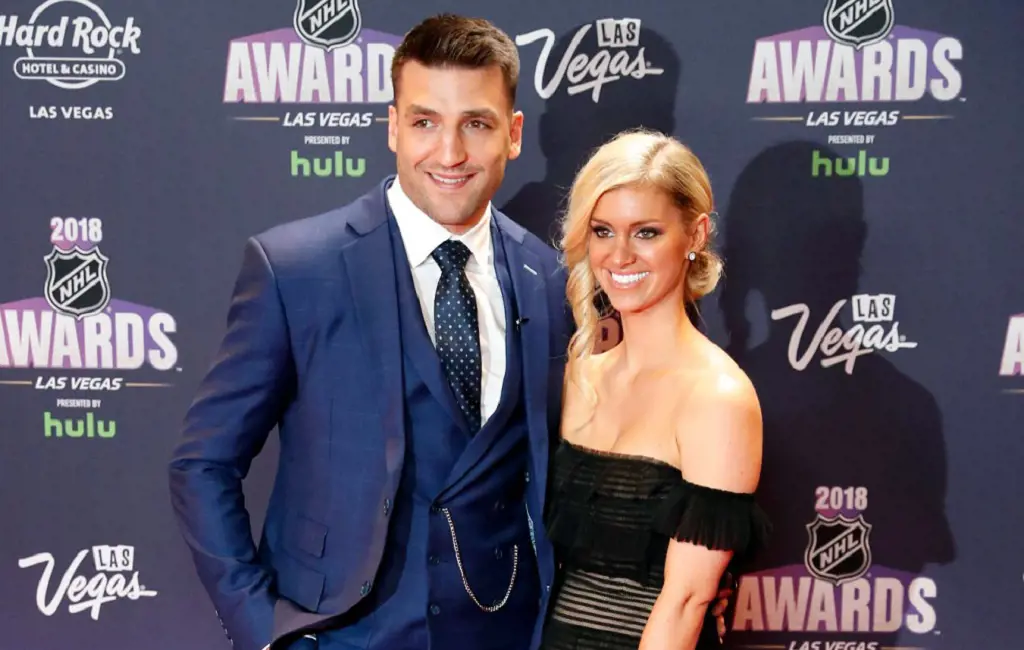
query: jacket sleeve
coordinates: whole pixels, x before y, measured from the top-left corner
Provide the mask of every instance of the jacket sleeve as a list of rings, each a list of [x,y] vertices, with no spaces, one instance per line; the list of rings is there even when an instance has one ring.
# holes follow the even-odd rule
[[[247,241],[242,267],[236,281],[227,320],[227,330],[215,359],[185,417],[183,433],[169,465],[169,481],[173,509],[184,538],[190,548],[200,580],[210,596],[226,633],[239,650],[260,650],[270,641],[275,597],[271,570],[259,563],[243,495],[242,480],[295,392],[295,377],[286,319],[273,269],[262,245],[254,238]]]

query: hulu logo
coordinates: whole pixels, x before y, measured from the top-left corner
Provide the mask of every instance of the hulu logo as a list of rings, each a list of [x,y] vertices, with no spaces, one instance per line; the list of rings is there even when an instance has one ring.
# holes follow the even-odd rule
[[[868,157],[866,151],[860,150],[856,157],[838,157],[834,159],[822,155],[818,150],[814,150],[812,156],[812,177],[822,176],[827,177],[837,176],[842,177],[887,176],[889,169],[889,158]]]
[[[336,151],[333,156],[307,158],[300,156],[298,151],[291,150],[291,176],[296,177],[300,176],[305,177],[315,176],[323,178],[332,177],[362,177],[365,172],[365,159],[347,157],[340,151]]]
[[[116,431],[116,421],[96,419],[92,412],[87,412],[84,418],[56,418],[48,411],[43,413],[45,438],[114,438]]]

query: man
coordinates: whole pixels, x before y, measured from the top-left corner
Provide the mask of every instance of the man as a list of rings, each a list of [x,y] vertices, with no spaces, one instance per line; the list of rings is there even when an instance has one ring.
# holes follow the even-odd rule
[[[389,108],[388,144],[396,156],[397,174],[351,204],[325,214],[274,228],[248,240],[221,350],[186,417],[184,436],[169,467],[173,504],[199,573],[235,649],[319,648],[525,650],[538,644],[555,570],[554,554],[542,528],[549,450],[557,437],[564,359],[573,324],[565,303],[565,276],[552,249],[490,206],[508,162],[520,153],[523,115],[513,109],[519,70],[517,49],[508,36],[486,21],[446,15],[428,19],[409,32],[395,53],[392,72],[396,103]],[[280,462],[259,547],[254,546],[240,484],[275,424],[280,432]]]

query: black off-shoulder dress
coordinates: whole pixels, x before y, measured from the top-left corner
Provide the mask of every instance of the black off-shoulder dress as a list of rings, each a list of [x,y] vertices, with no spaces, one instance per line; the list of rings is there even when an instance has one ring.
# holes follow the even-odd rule
[[[545,628],[541,650],[636,650],[652,608],[663,584],[665,560],[670,538],[733,551],[735,564],[764,544],[771,526],[752,495],[714,489],[687,482],[676,467],[655,459],[593,450],[562,441],[552,458],[551,501],[545,525],[559,557],[559,576]],[[713,629],[706,629],[701,639],[717,639]],[[697,647],[712,647],[704,640]]]

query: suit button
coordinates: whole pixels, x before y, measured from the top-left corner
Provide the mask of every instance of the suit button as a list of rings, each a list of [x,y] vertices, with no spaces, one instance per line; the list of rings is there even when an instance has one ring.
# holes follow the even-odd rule
[[[430,613],[435,616],[440,614],[440,608],[438,605],[434,604],[430,606]]]
[[[495,548],[494,553],[496,559],[501,560],[503,557],[503,552],[501,548]]]
[[[430,555],[428,559],[428,562],[432,565],[437,565],[441,562],[439,556],[435,555]]]
[[[384,504],[384,514],[386,517],[389,513],[391,508],[391,502],[390,498],[386,498]]]
[[[494,505],[494,509],[497,513],[497,511],[502,511],[505,507],[504,503],[500,501],[497,501]]]
[[[371,589],[371,581],[367,581],[362,584],[360,592],[364,596],[368,595]]]

